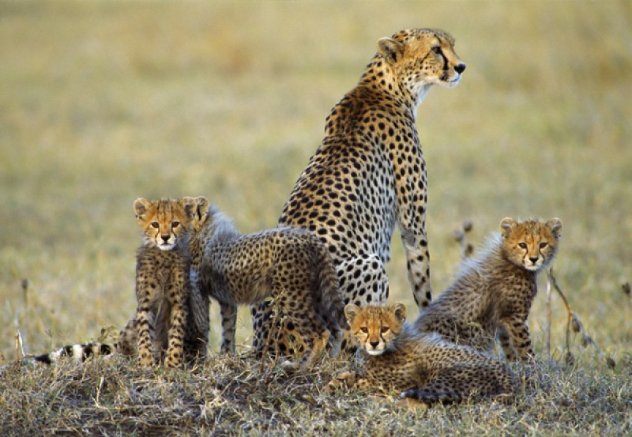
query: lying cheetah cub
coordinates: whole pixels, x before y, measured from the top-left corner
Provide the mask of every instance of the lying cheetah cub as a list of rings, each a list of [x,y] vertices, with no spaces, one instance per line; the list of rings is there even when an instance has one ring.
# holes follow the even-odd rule
[[[562,222],[557,217],[544,222],[536,220],[517,221],[506,217],[500,224],[500,234],[492,235],[479,256],[465,260],[454,283],[422,312],[413,325],[421,332],[437,332],[451,341],[472,346],[482,351],[493,351],[497,333],[507,360],[515,360],[517,356],[526,361],[534,356],[527,324],[527,320],[532,302],[537,292],[537,274],[552,261],[556,253],[561,235]]]
[[[380,388],[387,391],[396,390],[404,397],[417,399],[427,404],[459,402],[468,399],[499,396],[508,399],[512,397],[515,389],[513,376],[507,366],[495,359],[472,348],[448,342],[436,333],[420,333],[406,322],[406,308],[402,303],[388,306],[368,306],[360,307],[349,303],[344,309],[353,336],[359,348],[357,352],[361,371],[357,373],[344,372],[329,384],[328,389],[334,389],[344,385],[365,388]]]
[[[193,234],[191,248],[193,260],[191,274],[202,294],[215,298],[220,303],[223,331],[222,352],[235,352],[235,340],[236,310],[238,304],[257,304],[272,296],[281,300],[281,308],[288,308],[286,314],[278,314],[277,331],[274,336],[260,325],[255,325],[255,351],[261,355],[266,347],[282,355],[291,350],[307,353],[303,364],[310,367],[321,355],[328,343],[332,343],[332,354],[336,354],[341,340],[341,330],[340,323],[344,323],[342,299],[339,292],[336,273],[325,245],[315,236],[308,231],[295,228],[278,228],[250,234],[240,234],[229,219],[203,197],[197,197],[193,222]],[[286,344],[280,338],[293,344]]]
[[[191,302],[191,287],[189,279],[190,261],[188,247],[191,222],[195,205],[185,199],[150,201],[139,197],[134,203],[134,209],[138,222],[144,233],[143,243],[138,250],[136,274],[136,293],[138,304],[136,314],[120,334],[117,350],[125,354],[138,353],[140,365],[149,366],[164,359],[166,367],[178,367],[182,365],[185,349],[192,355],[205,356],[208,331],[208,315],[206,326],[199,326],[190,318],[189,309]],[[208,300],[205,311],[208,313]]]

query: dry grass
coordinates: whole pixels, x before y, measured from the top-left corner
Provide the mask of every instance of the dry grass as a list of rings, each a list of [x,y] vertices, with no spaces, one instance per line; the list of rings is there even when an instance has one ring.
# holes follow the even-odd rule
[[[428,223],[435,293],[448,283],[460,256],[450,233],[468,216],[474,223],[473,239],[478,242],[505,216],[560,216],[564,223],[564,241],[555,266],[557,278],[592,338],[618,362],[613,372],[590,350],[576,349],[577,363],[572,369],[543,364],[544,389],[528,391],[515,407],[487,403],[412,413],[388,401],[352,394],[333,396],[320,394],[320,382],[331,374],[327,367],[312,376],[283,377],[274,373],[268,386],[254,363],[215,358],[193,375],[144,372],[119,361],[48,370],[8,369],[0,379],[0,431],[45,433],[57,429],[114,433],[127,431],[298,433],[297,422],[303,422],[306,432],[388,434],[416,429],[420,433],[620,434],[631,433],[632,303],[620,286],[632,278],[632,146],[632,86],[632,9],[626,1],[588,2],[323,2],[182,2],[24,2],[0,2],[0,203],[0,327],[0,362],[12,360],[14,328],[20,327],[28,352],[40,352],[67,342],[98,337],[102,327],[122,326],[133,310],[134,249],[139,241],[130,206],[135,197],[206,195],[234,217],[241,230],[253,231],[274,225],[292,185],[321,138],[325,117],[332,105],[354,85],[380,37],[409,26],[439,26],[455,34],[459,54],[469,66],[457,90],[434,89],[419,111],[419,126],[429,168],[430,191]],[[412,304],[399,242],[395,240],[389,272],[393,299]],[[563,305],[554,299],[553,358],[562,358],[565,321]],[[543,300],[538,298],[530,320],[537,351],[542,355],[545,319]],[[240,344],[249,344],[248,317],[241,314]],[[212,348],[217,351],[219,326],[215,317]],[[28,278],[26,294],[20,285]]]

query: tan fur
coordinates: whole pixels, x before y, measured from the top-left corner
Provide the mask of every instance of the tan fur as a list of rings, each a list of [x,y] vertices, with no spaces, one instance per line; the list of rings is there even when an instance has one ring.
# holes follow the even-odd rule
[[[336,274],[325,246],[308,231],[290,228],[278,228],[250,234],[240,234],[229,219],[213,206],[209,207],[206,198],[193,199],[196,205],[192,226],[194,230],[191,241],[192,273],[202,294],[218,300],[222,315],[223,337],[221,348],[223,352],[235,352],[235,340],[236,309],[238,304],[255,304],[274,296],[281,309],[277,319],[280,323],[271,330],[255,325],[254,336],[255,351],[260,354],[267,350],[278,352],[283,355],[300,352],[305,356],[304,365],[311,366],[319,358],[331,339],[332,353],[336,353],[341,335],[339,323],[344,323],[342,301],[339,294]]]
[[[197,357],[205,358],[208,332],[208,315],[206,317],[206,325],[199,326],[191,318],[190,305],[203,306],[204,298],[192,292],[189,276],[190,261],[188,246],[194,205],[184,200],[168,200],[150,201],[140,198],[134,202],[134,209],[138,223],[143,231],[143,243],[138,250],[136,274],[136,294],[138,304],[136,314],[121,332],[117,346],[119,352],[132,355],[138,353],[140,365],[147,366],[155,364],[164,358],[166,367],[180,367],[185,357],[189,361]],[[208,314],[208,299],[205,310]]]
[[[451,341],[472,346],[483,351],[493,351],[496,335],[500,337],[502,347],[508,359],[513,360],[518,356],[523,360],[533,358],[533,351],[527,321],[532,302],[537,292],[537,273],[547,266],[555,256],[561,234],[561,221],[556,218],[547,221],[527,220],[518,222],[510,218],[504,218],[500,224],[500,233],[491,237],[482,253],[474,259],[466,260],[453,284],[438,297],[415,321],[415,327],[422,332],[437,332]]]
[[[454,39],[446,32],[430,29],[408,29],[379,41],[377,52],[365,69],[358,84],[335,105],[326,120],[325,137],[298,180],[283,209],[278,225],[306,228],[317,235],[326,245],[336,268],[345,303],[365,304],[386,302],[388,295],[388,280],[384,266],[389,261],[392,236],[395,226],[399,227],[406,254],[409,280],[417,306],[426,307],[431,299],[428,244],[425,223],[427,188],[426,166],[416,128],[416,109],[434,84],[451,87],[457,84],[465,67],[454,51]],[[255,325],[275,323],[271,309],[261,305],[255,312]]]
[[[414,398],[429,404],[440,402],[446,403],[485,397],[502,396],[509,399],[515,390],[515,381],[509,369],[501,362],[472,348],[448,342],[436,333],[419,333],[405,321],[406,311],[403,304],[359,307],[349,303],[344,310],[353,336],[359,348],[358,357],[361,369],[358,373],[345,372],[330,383],[329,388],[334,389],[343,385],[403,392],[402,396]]]

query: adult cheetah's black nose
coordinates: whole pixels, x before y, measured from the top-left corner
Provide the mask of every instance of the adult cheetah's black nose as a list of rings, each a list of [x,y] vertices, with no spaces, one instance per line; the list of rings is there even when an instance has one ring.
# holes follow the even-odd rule
[[[455,71],[460,74],[466,69],[466,64],[462,63],[459,64],[455,66]]]

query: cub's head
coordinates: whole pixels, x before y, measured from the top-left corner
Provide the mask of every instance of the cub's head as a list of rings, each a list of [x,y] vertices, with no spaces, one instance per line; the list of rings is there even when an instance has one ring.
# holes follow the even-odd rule
[[[194,209],[192,204],[180,199],[173,200],[169,199],[163,199],[155,201],[150,201],[143,198],[139,198],[134,201],[134,210],[139,226],[143,229],[145,245],[152,247],[157,247],[161,250],[168,251],[173,249],[187,239],[191,224]]]
[[[389,64],[401,84],[408,89],[416,96],[423,95],[430,85],[437,84],[448,87],[453,87],[458,84],[466,67],[454,50],[455,39],[445,31],[430,29],[409,29],[398,32],[391,37],[382,38],[378,42],[378,54],[382,56],[385,62]]]
[[[383,354],[389,348],[393,341],[400,333],[403,328],[404,322],[406,318],[406,308],[402,303],[382,306],[371,305],[360,307],[354,304],[350,304],[346,305],[344,310],[347,321],[350,327],[350,331],[354,339],[358,346],[369,354],[375,356]]]
[[[502,240],[502,249],[505,256],[513,263],[531,271],[537,271],[544,267],[552,260],[555,255],[561,235],[562,222],[557,217],[544,222],[536,220],[527,220],[518,222],[510,218],[504,218],[500,224],[500,228]]]

